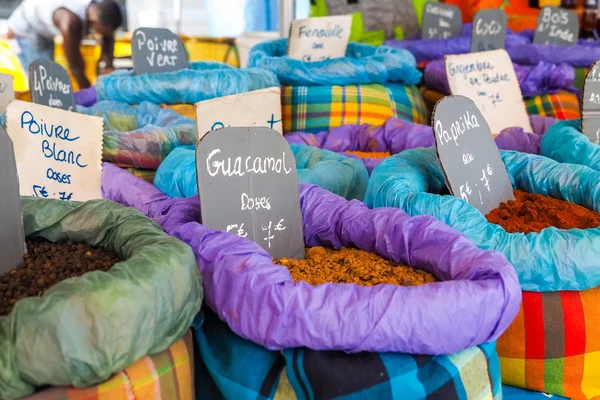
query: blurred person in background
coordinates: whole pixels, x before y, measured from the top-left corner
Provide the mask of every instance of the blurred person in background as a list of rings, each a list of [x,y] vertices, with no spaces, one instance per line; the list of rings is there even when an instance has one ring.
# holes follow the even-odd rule
[[[105,64],[105,70],[113,70],[114,44],[114,34],[124,21],[120,5],[113,0],[24,0],[12,14],[8,21],[8,32],[4,35],[4,39],[16,39],[19,49],[18,57],[26,75],[29,73],[29,65],[38,58],[54,59],[54,36],[62,35],[64,52],[69,63],[71,73],[81,89],[90,87],[90,83],[84,73],[85,69],[84,60],[80,50],[80,45],[83,37],[92,31],[102,36],[102,60]]]

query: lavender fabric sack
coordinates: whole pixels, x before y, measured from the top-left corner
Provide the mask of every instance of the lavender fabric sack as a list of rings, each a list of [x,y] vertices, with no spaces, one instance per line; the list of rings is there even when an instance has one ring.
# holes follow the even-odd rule
[[[284,135],[289,144],[303,144],[344,154],[349,157],[359,158],[365,165],[369,174],[385,158],[361,158],[355,155],[346,153],[346,151],[379,152],[388,152],[392,154],[396,154],[408,149],[423,147],[430,147],[435,145],[432,129],[429,125],[416,124],[390,117],[382,126],[362,125],[347,125],[314,134],[301,132],[295,132]],[[540,140],[545,133],[556,120],[552,118],[533,115],[529,117],[534,132],[528,134],[521,128],[516,127],[504,129],[495,139],[499,149],[504,150],[511,150],[535,154],[539,154]]]
[[[565,90],[574,91],[575,72],[573,67],[566,64],[555,64],[541,61],[535,65],[525,65],[513,64],[522,94],[524,98],[533,97],[542,94],[551,93],[555,93],[561,90]],[[426,65],[424,73],[424,81],[427,88],[446,94],[450,94],[450,89],[445,69],[444,60],[434,60]]]
[[[232,234],[211,230],[198,223],[199,206],[197,197],[185,199],[170,199],[153,186],[112,165],[104,164],[103,197],[138,209],[161,224],[167,233],[188,243],[194,249],[204,281],[206,302],[235,333],[271,350],[278,350],[303,346],[316,350],[340,350],[348,352],[399,352],[415,354],[451,354],[472,346],[497,339],[509,325],[519,310],[521,294],[514,268],[497,252],[480,250],[464,236],[433,218],[425,216],[411,217],[398,209],[386,208],[371,211],[361,201],[349,201],[313,185],[300,185],[300,199],[306,246],[322,245],[335,248],[353,246],[433,273],[441,282],[413,287],[386,285],[367,287],[350,284],[326,284],[314,286],[301,282],[295,284],[286,268],[273,264],[270,256],[256,243]]]
[[[75,92],[74,95],[75,103],[80,106],[89,107],[93,106],[97,101],[97,97],[96,90],[94,86]]]

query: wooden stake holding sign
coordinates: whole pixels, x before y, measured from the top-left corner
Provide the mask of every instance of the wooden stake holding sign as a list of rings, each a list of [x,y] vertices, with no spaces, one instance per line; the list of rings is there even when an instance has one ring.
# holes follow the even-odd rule
[[[25,240],[19,193],[19,182],[12,141],[4,129],[0,127],[0,237],[0,253],[3,259],[0,265],[0,276],[17,267],[23,260],[23,256],[25,253]]]
[[[445,56],[445,67],[450,89],[452,94],[466,96],[473,100],[488,122],[493,134],[498,134],[504,129],[510,127],[521,127],[527,132],[533,132],[526,110],[518,80],[512,63],[508,54],[504,49],[491,51],[472,53],[460,55]]]
[[[585,79],[582,97],[582,109],[581,130],[584,135],[590,139],[590,141],[596,144],[600,144],[600,61],[596,61],[592,66],[588,72]]]
[[[352,19],[351,15],[343,15],[341,16],[336,16],[312,18],[292,21],[288,43],[288,57],[300,60],[307,62],[314,62],[344,57],[345,56],[351,29]]]
[[[304,259],[304,243],[299,198],[298,180],[294,157],[288,144],[281,134],[271,129],[260,127],[247,127],[243,128],[225,128],[207,133],[196,146],[196,165],[202,224],[212,229],[228,232],[253,240],[260,245],[276,260],[283,257]]]
[[[449,4],[427,1],[425,5],[423,13],[422,34],[422,38],[426,40],[433,39],[446,39],[461,36],[462,30],[462,19],[461,10],[457,7]]]
[[[71,80],[65,69],[58,64],[52,61],[44,59],[38,59],[31,64],[29,68],[29,84],[32,102],[38,104],[64,110],[75,111],[75,102]]]
[[[281,99],[279,86],[233,95],[206,100],[195,104],[197,127],[197,135],[198,141],[208,132],[227,127],[254,126],[268,127],[282,134]]]
[[[10,75],[0,73],[0,114],[6,113],[6,109],[10,101],[14,100],[15,98],[13,77]]]
[[[21,195],[64,200],[84,201],[101,198],[101,173],[103,118],[94,117],[15,100],[7,106],[7,127],[8,133],[14,144],[14,150],[19,177]]]
[[[502,9],[484,9],[477,12],[473,20],[472,28],[470,52],[490,51],[491,50],[501,49],[505,47],[505,43],[507,27],[507,15]]]
[[[159,73],[176,71],[188,68],[188,62],[186,50],[180,38],[167,29],[157,28],[139,28],[134,31],[131,41],[132,56],[134,67],[134,73],[137,75],[149,73]]]
[[[547,6],[542,8],[538,16],[536,27],[533,40],[533,44],[550,44],[562,46],[570,46],[576,44],[579,36],[579,20],[576,12],[553,6]]]
[[[446,96],[435,105],[432,121],[438,156],[442,169],[446,178],[446,184],[453,195],[461,198],[480,211],[485,215],[497,207],[503,202],[514,200],[513,188],[486,120],[473,101],[463,96]]]

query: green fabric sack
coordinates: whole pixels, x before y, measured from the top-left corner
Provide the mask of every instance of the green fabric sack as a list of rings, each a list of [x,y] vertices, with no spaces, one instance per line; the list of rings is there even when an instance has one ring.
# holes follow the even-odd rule
[[[0,317],[0,399],[10,400],[32,394],[39,385],[86,387],[98,384],[142,357],[163,351],[184,335],[200,309],[202,298],[202,281],[192,249],[182,242],[163,233],[160,227],[137,211],[106,200],[95,200],[84,203],[44,199],[21,198],[25,235],[31,238],[45,238],[54,242],[73,240],[117,252],[125,261],[118,263],[109,272],[93,271],[78,278],[68,279],[52,287],[41,297],[31,297],[20,300],[8,316]]]

